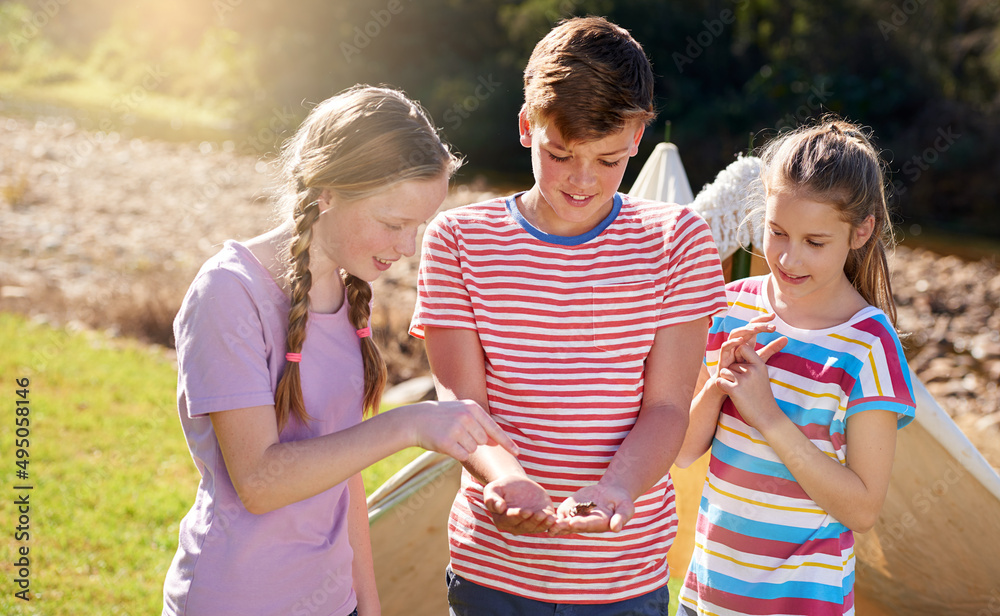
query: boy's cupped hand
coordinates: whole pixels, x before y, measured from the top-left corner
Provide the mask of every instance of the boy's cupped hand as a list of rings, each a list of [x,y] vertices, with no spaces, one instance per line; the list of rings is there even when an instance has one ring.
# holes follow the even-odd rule
[[[598,483],[581,489],[561,503],[558,509],[555,523],[548,531],[552,536],[581,533],[619,532],[634,514],[634,504],[627,491],[620,487]],[[578,505],[584,505],[585,512],[578,509]]]
[[[506,475],[487,484],[483,491],[485,505],[498,529],[515,534],[526,534],[546,532],[556,523],[556,511],[550,498],[542,486],[526,477],[517,475]]]

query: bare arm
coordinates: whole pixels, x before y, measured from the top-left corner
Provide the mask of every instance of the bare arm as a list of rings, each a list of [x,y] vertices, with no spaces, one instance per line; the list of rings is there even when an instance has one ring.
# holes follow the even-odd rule
[[[717,387],[717,377],[710,376],[706,367],[702,364],[696,389],[697,393],[691,405],[690,419],[682,448],[675,462],[680,468],[685,468],[702,456],[710,447],[714,439],[720,410],[727,395]],[[734,330],[727,341],[720,350],[717,372],[729,366],[734,360],[737,347],[743,344],[755,345],[757,334],[775,331],[774,326],[770,324],[774,317],[774,313],[751,320],[746,326]],[[764,363],[787,344],[787,338],[781,337],[771,342],[761,350],[759,355]]]
[[[381,610],[375,580],[373,556],[371,543],[365,492],[362,476],[358,474],[348,480],[350,499],[350,508],[348,516],[348,535],[353,552],[352,573],[353,585],[358,601],[358,613],[367,616],[380,616]]]
[[[473,330],[456,328],[425,327],[425,346],[439,400],[472,400],[489,413],[484,354],[477,332]],[[462,464],[484,485],[503,475],[512,474],[524,475],[524,471],[514,456],[500,447],[482,447]]]
[[[836,460],[823,453],[783,414],[781,419],[763,424],[758,429],[786,465],[809,496],[822,508],[847,527],[858,532],[867,532],[876,522],[887,494],[896,442],[896,414],[888,411],[869,410],[851,417],[847,422],[847,465],[843,466]]]
[[[887,493],[896,443],[896,414],[890,411],[868,410],[847,419],[846,438],[848,443],[846,467],[817,448],[778,407],[770,388],[765,365],[749,346],[740,347],[740,354],[746,363],[736,363],[720,373],[719,385],[733,400],[744,419],[761,433],[808,495],[821,507],[840,522],[852,530],[864,532],[872,528],[877,520]]]
[[[487,445],[478,448],[464,463],[465,468],[484,485],[484,501],[496,525],[503,530],[518,534],[546,531],[555,521],[554,509],[550,499],[541,486],[529,478],[514,455],[500,447]],[[486,379],[485,357],[477,332],[473,330],[454,328],[426,327],[424,332],[426,350],[440,400],[466,399],[473,400],[489,412]]]
[[[231,479],[244,506],[252,513],[264,513],[318,494],[348,479],[376,461],[407,447],[418,446],[442,452],[464,461],[479,446],[492,441],[513,448],[513,444],[479,406],[469,400],[443,403],[427,402],[404,406],[380,414],[346,430],[300,441],[280,442],[273,405],[217,412],[210,415]]]
[[[686,468],[704,454],[709,449],[714,438],[720,410],[726,396],[715,386],[715,380],[710,377],[707,368],[703,365],[700,370],[697,386],[697,393],[692,402],[687,432],[682,446],[675,460],[675,464],[681,468]]]

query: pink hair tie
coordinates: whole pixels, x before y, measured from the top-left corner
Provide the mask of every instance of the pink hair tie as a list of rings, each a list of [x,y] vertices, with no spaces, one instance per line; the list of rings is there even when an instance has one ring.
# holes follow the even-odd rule
[[[301,353],[294,353],[288,352],[285,357],[288,362],[292,362],[297,363],[301,362],[302,357]]]
[[[357,336],[361,338],[371,337],[371,327],[366,327],[361,329],[356,330]]]

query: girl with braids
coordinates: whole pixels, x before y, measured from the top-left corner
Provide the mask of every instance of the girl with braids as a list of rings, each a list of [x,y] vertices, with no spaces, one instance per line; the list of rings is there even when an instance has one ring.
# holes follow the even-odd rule
[[[469,401],[425,402],[397,408],[362,421],[363,413],[376,415],[386,370],[370,331],[371,283],[399,257],[414,254],[417,228],[435,213],[460,162],[441,141],[423,109],[396,90],[356,86],[316,106],[282,152],[286,189],[279,203],[283,221],[273,230],[243,243],[231,241],[203,266],[190,288],[175,321],[178,361],[178,404],[181,423],[201,479],[195,503],[180,525],[179,548],[165,580],[163,615],[192,616],[306,614],[337,616],[379,614],[360,470],[403,448],[416,445],[465,460],[479,445],[498,444],[513,452],[517,449],[479,405]]]
[[[693,401],[688,432],[676,463],[687,466],[711,447],[711,458],[696,526],[696,546],[680,597],[680,614],[764,614],[841,615],[854,613],[854,531],[865,532],[874,526],[887,493],[898,429],[913,419],[915,410],[908,368],[895,329],[895,314],[886,256],[892,240],[880,158],[868,135],[860,128],[830,116],[817,125],[784,134],[768,144],[762,156],[763,216],[753,212],[751,219],[764,221],[763,249],[771,274],[728,284],[728,313],[712,319],[701,391]]]

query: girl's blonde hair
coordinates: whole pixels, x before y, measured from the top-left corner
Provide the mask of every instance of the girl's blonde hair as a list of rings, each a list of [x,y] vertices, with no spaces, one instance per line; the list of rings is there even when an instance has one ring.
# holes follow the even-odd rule
[[[320,214],[319,199],[324,190],[329,190],[341,200],[355,200],[369,197],[404,181],[433,179],[445,174],[450,178],[462,163],[441,140],[426,111],[399,91],[387,88],[358,85],[341,92],[316,106],[308,115],[293,137],[283,147],[279,160],[284,184],[279,201],[279,211],[284,218],[291,216],[294,221],[294,234],[283,255],[288,267],[287,280],[291,293],[286,352],[301,353],[305,338],[311,282],[309,249],[313,238],[312,229]],[[286,424],[291,414],[305,424],[310,418],[303,404],[299,363],[288,361],[277,387],[275,405],[279,432]],[[377,413],[386,379],[386,368],[380,352],[371,336],[360,339],[364,368],[364,412]],[[372,289],[366,281],[344,272],[350,322],[358,330],[369,326]]]
[[[761,154],[763,187],[766,196],[785,189],[837,207],[844,221],[854,230],[870,216],[874,218],[874,231],[863,247],[850,250],[844,268],[845,274],[865,300],[885,312],[895,327],[896,311],[891,287],[887,253],[896,245],[887,202],[884,172],[885,165],[873,143],[871,131],[831,115],[826,115],[816,125],[804,126],[780,135],[768,143]],[[755,221],[764,220],[761,211],[751,214]]]

